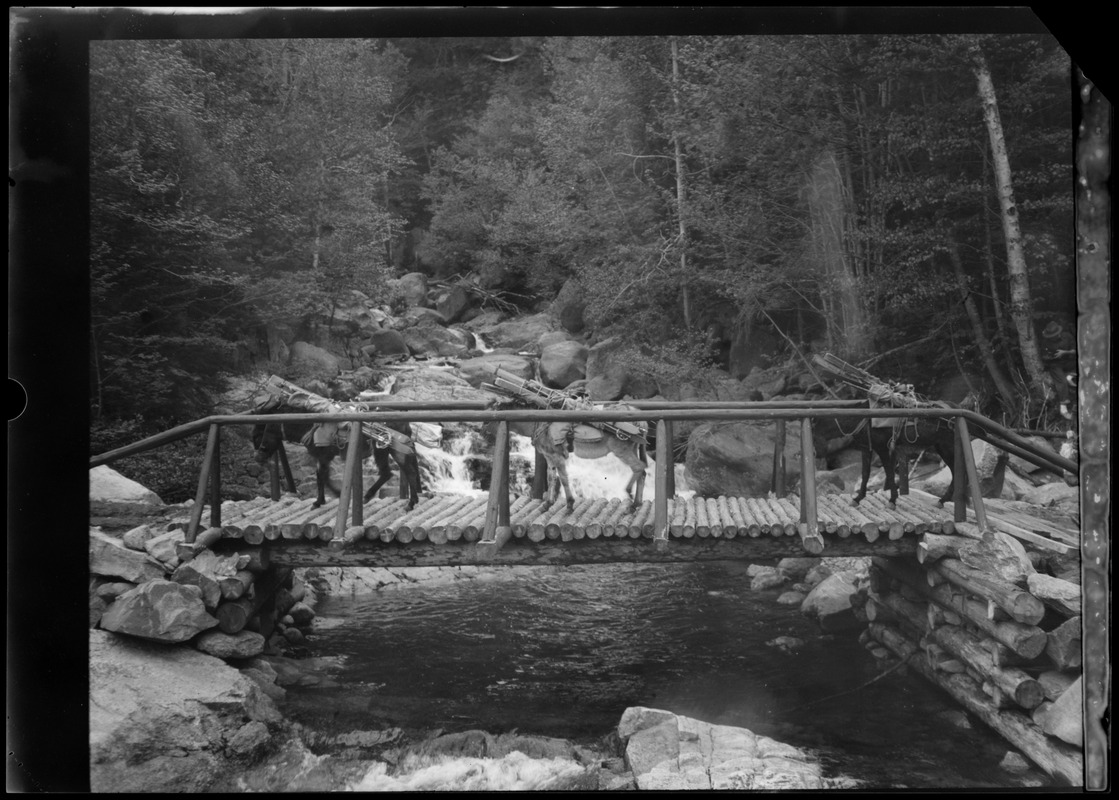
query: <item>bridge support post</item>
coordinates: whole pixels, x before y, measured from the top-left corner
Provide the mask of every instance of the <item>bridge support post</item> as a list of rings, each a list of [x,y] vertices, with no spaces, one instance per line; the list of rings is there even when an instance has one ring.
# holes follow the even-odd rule
[[[670,431],[668,422],[662,419],[657,421],[656,428],[656,456],[654,518],[653,539],[658,542],[666,542],[668,537],[668,504],[670,493],[668,476],[672,474],[673,470],[671,461],[672,444]]]
[[[496,425],[495,444],[492,474],[483,532],[480,543],[494,544],[503,536],[507,540],[506,531],[510,531],[509,476],[509,423],[505,420],[499,420]]]
[[[210,482],[210,528],[221,528],[221,493],[220,488],[221,484],[220,467],[221,433],[220,425],[214,424],[212,428],[214,435],[214,445],[211,457]]]
[[[959,427],[957,422],[956,427],[956,442],[954,448],[954,463],[952,468],[954,517],[954,522],[966,522],[967,481],[966,476],[965,449],[970,455],[970,441],[966,447],[962,446],[959,434]]]
[[[351,422],[341,492],[339,500],[338,513],[334,534],[335,539],[342,540],[346,529],[347,511],[353,496],[355,471],[360,470],[361,460],[361,426],[356,422]]]
[[[786,424],[784,419],[777,419],[776,424],[773,463],[773,471],[771,483],[771,487],[777,497],[783,497],[786,493],[785,477],[786,469],[785,455],[786,433]]]
[[[976,518],[978,528],[981,533],[987,530],[987,523],[979,479],[972,449],[966,420],[962,416],[956,418],[956,429],[958,436],[956,447],[957,453],[962,453],[969,487]],[[964,521],[960,516],[961,507],[957,505],[956,521]],[[966,519],[966,507],[962,508],[964,519]]]
[[[208,489],[212,489],[210,482],[210,477],[214,462],[214,456],[218,449],[219,428],[218,424],[214,423],[209,426],[206,449],[201,466],[199,482],[194,505],[185,535],[185,542],[189,544],[195,541],[200,523]],[[218,506],[218,523],[210,527],[220,527],[220,504]],[[212,521],[214,512],[212,508],[211,513]]]
[[[805,550],[815,556],[824,550],[824,542],[819,532],[816,489],[815,456],[812,434],[812,420],[808,416],[800,420],[801,434],[801,464],[800,519],[798,530]]]

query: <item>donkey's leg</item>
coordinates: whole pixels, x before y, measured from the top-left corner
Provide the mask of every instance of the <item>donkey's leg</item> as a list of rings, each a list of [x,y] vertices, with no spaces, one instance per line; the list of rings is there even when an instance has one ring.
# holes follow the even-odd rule
[[[853,498],[852,505],[858,506],[861,501],[866,497],[871,467],[872,451],[868,448],[864,449],[860,447],[861,463],[861,482],[859,490]]]
[[[387,451],[378,448],[374,448],[373,453],[374,460],[378,470],[378,477],[365,493],[364,498],[365,502],[367,502],[375,497],[378,490],[391,478],[392,474],[391,466],[389,463]]]
[[[411,510],[416,505],[420,492],[420,480],[417,460],[414,455],[406,456],[391,450],[392,456],[400,470],[401,480],[406,481],[409,489],[409,500],[407,508]]]
[[[572,490],[570,486],[567,470],[567,465],[566,458],[561,455],[549,460],[550,466],[554,474],[551,504],[558,500],[556,486],[556,482],[562,484],[566,498],[567,507],[569,512],[573,510],[575,502]]]
[[[316,502],[312,504],[312,508],[318,508],[325,504],[325,489],[329,482],[330,460],[326,460],[319,458],[316,473],[317,497]]]
[[[885,488],[890,494],[890,498],[889,502],[891,507],[895,507],[898,494],[895,480],[896,460],[894,451],[885,443],[877,442],[875,448],[882,464],[885,475]],[[864,483],[864,495],[866,488]]]
[[[636,511],[642,501],[643,491],[646,475],[647,462],[642,448],[628,448],[615,454],[632,470],[632,475],[626,486],[626,494],[630,497],[630,488],[634,487],[634,492],[631,498],[631,510]]]

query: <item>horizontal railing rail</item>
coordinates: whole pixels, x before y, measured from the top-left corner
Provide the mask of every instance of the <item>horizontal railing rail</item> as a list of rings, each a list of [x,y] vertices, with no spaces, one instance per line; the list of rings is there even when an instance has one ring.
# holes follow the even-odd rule
[[[1078,468],[1075,462],[1039,447],[1022,436],[975,412],[965,409],[941,408],[919,408],[909,409],[821,406],[813,401],[802,401],[803,405],[791,405],[795,400],[777,405],[762,402],[707,406],[692,404],[641,409],[584,411],[580,410],[449,408],[443,410],[423,409],[401,404],[399,410],[352,412],[325,414],[306,412],[261,415],[257,414],[215,415],[176,427],[126,446],[90,457],[90,468],[156,448],[207,431],[211,425],[252,424],[271,422],[332,422],[355,421],[378,422],[430,422],[564,421],[579,422],[640,421],[659,419],[687,421],[703,420],[720,421],[768,420],[835,417],[852,418],[962,418],[979,429],[1002,440],[993,443],[1042,467],[1075,473]]]
[[[970,446],[972,425],[978,437],[1040,466],[1076,474],[1075,462],[1042,449],[1018,434],[970,410],[955,408],[870,408],[865,401],[672,402],[652,401],[639,408],[636,401],[617,407],[574,410],[503,408],[475,402],[413,403],[396,401],[373,404],[378,410],[350,410],[327,414],[311,412],[213,415],[91,458],[91,468],[149,450],[207,431],[207,443],[186,540],[194,544],[208,496],[210,509],[210,532],[220,536],[220,437],[222,426],[296,422],[329,422],[496,423],[493,469],[482,544],[499,546],[509,537],[509,463],[511,423],[562,422],[581,423],[643,421],[655,423],[655,460],[654,538],[659,548],[667,545],[668,500],[676,494],[673,472],[672,427],[675,421],[737,422],[776,421],[773,489],[781,495],[785,493],[784,464],[785,425],[789,421],[799,422],[801,461],[799,494],[801,503],[800,533],[806,550],[817,554],[824,546],[817,530],[814,444],[811,420],[819,418],[941,419],[953,421],[956,438],[953,499],[956,521],[964,521],[969,493],[980,530],[987,527],[974,457]],[[335,531],[339,541],[348,527],[363,525],[360,424],[350,429]],[[543,481],[534,480],[533,497],[542,496]],[[288,465],[283,461],[290,488],[295,489]],[[277,482],[273,477],[273,497],[277,496]],[[537,473],[543,467],[537,458]]]

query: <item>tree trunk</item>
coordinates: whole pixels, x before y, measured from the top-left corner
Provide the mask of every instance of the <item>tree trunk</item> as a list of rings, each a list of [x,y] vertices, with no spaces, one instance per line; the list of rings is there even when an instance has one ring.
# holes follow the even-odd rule
[[[948,242],[948,254],[954,270],[958,287],[971,325],[974,336],[988,371],[1003,401],[1004,406],[1011,412],[1016,406],[1013,388],[1003,374],[998,364],[992,347],[987,337],[973,296],[968,287],[960,256],[958,243],[954,236],[950,236]]]
[[[986,60],[978,46],[971,46],[974,73],[977,79],[979,95],[989,136],[995,171],[995,178],[1007,250],[1007,264],[1010,292],[1010,314],[1018,333],[1019,347],[1023,364],[1033,386],[1042,386],[1047,398],[1052,399],[1055,395],[1052,379],[1044,368],[1033,327],[1032,313],[1033,309],[1028,272],[1023,250],[1017,208],[1014,198],[1010,165],[993,83]]]
[[[685,326],[688,331],[692,330],[693,324],[692,302],[687,273],[687,245],[684,209],[685,193],[683,155],[681,137],[678,130],[679,120],[674,126],[675,167],[680,248],[680,264],[681,294]],[[677,44],[676,37],[671,37],[671,49],[673,80],[673,87],[672,91],[674,108],[678,118],[680,113],[679,90],[678,91],[679,72]]]

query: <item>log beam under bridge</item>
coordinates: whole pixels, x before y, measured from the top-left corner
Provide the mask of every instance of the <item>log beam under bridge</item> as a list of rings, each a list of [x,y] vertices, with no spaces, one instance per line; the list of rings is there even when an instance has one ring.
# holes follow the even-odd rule
[[[266,546],[273,563],[291,566],[451,566],[465,564],[587,564],[625,561],[664,562],[734,559],[760,560],[822,553],[837,556],[916,554],[922,533],[953,534],[951,512],[902,497],[894,509],[883,503],[851,507],[848,499],[831,494],[817,498],[815,524],[802,523],[800,498],[674,498],[668,501],[658,530],[656,502],[646,502],[634,509],[620,499],[586,499],[569,510],[562,502],[551,506],[525,495],[511,499],[502,524],[488,537],[485,524],[491,516],[487,498],[437,495],[423,498],[411,511],[399,498],[380,498],[363,505],[360,524],[348,526],[340,537],[336,535],[339,499],[313,509],[311,499],[288,498],[262,506],[255,501],[223,504],[224,525],[206,530],[202,537],[217,550],[249,551]]]

